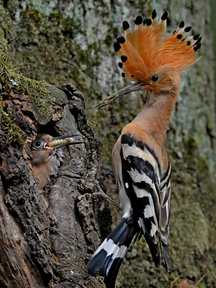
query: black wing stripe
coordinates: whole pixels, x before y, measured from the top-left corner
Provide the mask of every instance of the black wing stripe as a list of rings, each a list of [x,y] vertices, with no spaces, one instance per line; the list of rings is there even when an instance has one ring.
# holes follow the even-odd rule
[[[169,234],[169,230],[168,228],[169,224],[170,208],[170,197],[171,189],[169,188],[162,193],[165,193],[165,197],[163,202],[161,206],[161,223],[160,228],[162,235],[163,241],[166,243],[168,239]]]
[[[138,198],[147,197],[151,200],[152,197],[153,201],[150,201],[149,205],[151,204],[153,211],[150,215],[151,216],[147,216],[148,212],[145,216],[148,217],[152,216],[151,214],[156,214],[157,219],[159,219],[159,212],[158,208],[160,203],[160,198],[159,200],[160,193],[156,190],[157,185],[155,185],[156,179],[154,170],[151,164],[144,160],[140,158],[131,156],[130,158],[128,157],[124,162],[124,168],[126,168],[127,172],[127,174],[131,177],[127,177],[128,181],[126,181],[125,186],[126,191],[131,194],[131,190],[129,186],[129,182],[131,183],[132,181],[134,187],[135,186],[139,189],[134,188],[135,195]],[[145,211],[146,205],[142,207]],[[144,164],[148,163],[148,165]],[[155,206],[153,205],[157,205],[157,207]],[[131,161],[126,161],[129,160]]]
[[[153,149],[152,149],[147,145],[145,143],[145,146],[147,149],[155,159],[157,163],[159,171],[159,174],[161,178],[161,166],[158,158]]]
[[[165,188],[166,190],[168,186],[170,186],[171,169],[171,167],[170,162],[167,169],[167,170],[163,176],[160,182],[160,189],[162,192]]]
[[[128,193],[128,195],[131,200],[131,206],[132,204],[134,218],[137,219],[139,226],[143,231],[143,233],[147,233],[149,235],[153,238],[154,238],[154,234],[157,229],[158,231],[158,226],[157,219],[155,215],[155,210],[153,201],[151,195],[148,191],[142,190],[133,185],[133,181],[132,180],[127,172],[128,171],[123,170],[123,179],[127,179],[128,185],[127,187],[125,186],[126,193]],[[137,192],[138,189],[142,192]],[[136,197],[138,196],[136,195],[140,196],[142,197]],[[141,195],[146,195],[144,196]]]
[[[159,207],[159,194],[155,184],[158,180],[158,178],[154,176],[155,172],[153,167],[149,162],[148,164],[148,170],[144,163],[148,162],[143,160],[142,158],[130,156],[132,157],[123,158],[123,148],[121,152],[122,164],[123,168],[122,171],[123,181],[125,185],[125,190],[127,194],[130,199],[133,210],[134,215],[138,222],[139,226],[143,231],[144,234],[147,233],[153,242],[157,243],[158,239],[156,232],[158,231]],[[139,165],[142,167],[140,169]]]
[[[136,187],[142,191],[142,190],[147,191],[148,191],[149,195],[149,199],[151,197],[153,201],[148,201],[150,202],[150,206],[153,206],[154,207],[154,211],[156,215],[156,218],[159,219],[159,212],[158,208],[160,205],[159,198],[156,196],[158,196],[154,189],[152,189],[152,187],[147,183],[143,181],[138,183],[133,183]],[[152,202],[154,203],[151,203]]]
[[[138,141],[135,137],[132,136],[127,134],[123,134],[121,138],[121,142],[122,144],[126,144],[130,146],[133,146],[135,143],[136,147],[137,147],[144,151],[145,149],[146,148],[154,158],[156,160],[159,171],[160,176],[161,174],[161,168],[159,160],[153,149],[151,149],[148,145],[143,143],[142,141]]]
[[[169,266],[169,251],[168,242],[169,230],[170,192],[170,184],[171,166],[169,162],[166,172],[162,174],[159,159],[153,149],[141,141],[136,140],[135,136],[127,135],[122,135],[121,141],[122,145],[121,153],[122,167],[122,177],[124,185],[124,188],[130,200],[134,218],[136,220],[144,235],[151,251],[154,261],[157,267],[160,265],[160,259],[158,243],[159,235],[162,242],[162,244],[166,253],[165,257],[167,265]]]
[[[133,137],[126,135],[122,135],[122,140],[121,138],[122,146],[122,147],[124,151],[124,155],[125,159],[129,156],[134,156],[149,162],[153,167],[155,172],[159,180],[161,177],[161,168],[158,157],[156,155],[154,151],[147,145],[140,141],[138,141]],[[126,140],[130,141],[127,144]]]
[[[128,170],[135,169],[141,174],[145,173],[151,179],[153,183],[159,182],[158,176],[155,172],[154,168],[151,163],[139,157],[133,156],[128,156],[126,159],[128,163],[127,166],[129,167],[124,167]]]

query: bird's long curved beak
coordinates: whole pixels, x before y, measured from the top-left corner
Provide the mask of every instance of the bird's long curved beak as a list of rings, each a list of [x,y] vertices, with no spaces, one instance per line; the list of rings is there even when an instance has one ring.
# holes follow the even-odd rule
[[[78,136],[82,136],[81,135],[75,134],[71,135],[68,135],[55,137],[54,136],[52,140],[46,143],[45,148],[49,148],[47,149],[54,148],[58,148],[69,145],[74,144],[76,144],[85,143],[81,141],[76,141],[75,143],[74,137]]]
[[[138,82],[136,82],[134,83],[129,85],[116,92],[109,96],[103,99],[96,107],[98,109],[103,107],[107,105],[113,101],[121,96],[129,93],[132,92],[140,90],[144,90],[145,89],[145,85]]]

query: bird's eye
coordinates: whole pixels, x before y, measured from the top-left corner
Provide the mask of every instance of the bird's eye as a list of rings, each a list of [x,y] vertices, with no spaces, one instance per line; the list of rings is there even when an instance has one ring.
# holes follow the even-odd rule
[[[42,142],[38,141],[35,141],[34,145],[37,149],[38,148],[41,146]]]
[[[153,75],[151,78],[152,81],[155,82],[159,79],[158,75]]]

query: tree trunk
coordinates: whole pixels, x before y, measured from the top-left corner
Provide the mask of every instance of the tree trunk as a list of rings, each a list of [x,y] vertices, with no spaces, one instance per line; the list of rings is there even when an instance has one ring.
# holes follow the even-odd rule
[[[216,245],[215,205],[216,200],[214,175],[216,171],[215,144],[215,95],[212,38],[210,27],[210,2],[200,0],[178,1],[68,1],[10,1],[0,2],[0,57],[0,87],[1,91],[0,116],[0,287],[18,288],[31,287],[103,287],[103,280],[99,277],[91,277],[87,274],[86,265],[92,254],[111,229],[111,209],[113,221],[116,225],[121,213],[94,193],[103,188],[117,202],[115,182],[110,172],[111,162],[111,151],[123,127],[136,116],[145,101],[145,97],[142,93],[125,96],[97,112],[94,106],[104,97],[128,84],[120,75],[117,64],[119,60],[113,49],[113,43],[118,35],[123,35],[122,26],[123,19],[132,23],[137,14],[148,18],[154,8],[158,11],[158,18],[166,9],[169,13],[168,32],[173,31],[181,20],[186,21],[186,25],[192,25],[193,33],[203,35],[201,51],[202,58],[183,76],[179,97],[172,115],[167,134],[167,146],[172,166],[172,187],[170,235],[171,261],[172,270],[169,275],[162,267],[159,271],[154,267],[146,242],[141,240],[130,248],[120,270],[116,287],[170,287],[185,278],[190,282],[196,283],[200,281],[202,287],[216,287],[215,271]],[[32,176],[30,143],[38,133],[46,133],[54,136],[70,134],[80,134],[85,142],[64,149],[64,160],[57,174],[52,176],[50,182],[42,189],[38,179]],[[39,80],[44,80],[50,84],[30,80],[25,76]],[[103,145],[94,137],[94,132]],[[86,110],[83,97],[82,92],[85,96]],[[73,84],[57,86],[63,83]],[[75,86],[83,92],[78,91]]]
[[[83,98],[82,94],[72,85],[63,85],[58,89],[51,86],[47,87],[48,91],[46,97],[52,95],[56,100],[51,104],[52,112],[49,117],[38,112],[31,103],[26,95],[15,90],[10,93],[4,93],[2,101],[1,114],[1,124],[2,128],[0,137],[1,149],[0,157],[1,161],[0,200],[1,217],[0,240],[1,259],[0,280],[1,287],[85,287],[89,284],[97,288],[94,277],[88,277],[86,270],[86,263],[100,242],[100,228],[94,217],[95,213],[100,215],[103,220],[104,213],[110,215],[105,204],[100,211],[101,201],[93,198],[92,193],[97,190],[98,185],[96,181],[99,168],[98,157],[99,157],[98,146],[99,142],[95,139],[92,130],[87,124]],[[51,181],[42,189],[38,179],[31,175],[31,153],[29,143],[35,137],[36,133],[48,131],[53,135],[78,134],[83,136],[84,144],[78,144],[64,150],[64,161],[58,175],[51,177]],[[20,134],[19,140],[14,137],[15,132]],[[109,223],[106,228],[109,230]]]

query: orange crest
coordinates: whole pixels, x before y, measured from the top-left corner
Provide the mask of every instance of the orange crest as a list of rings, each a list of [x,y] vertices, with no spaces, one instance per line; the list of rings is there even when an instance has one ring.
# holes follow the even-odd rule
[[[165,37],[166,28],[167,12],[164,12],[159,22],[156,18],[156,12],[154,9],[151,19],[146,19],[143,21],[141,16],[136,17],[134,30],[132,31],[128,22],[126,21],[123,22],[123,28],[126,34],[125,37],[120,36],[114,44],[114,48],[119,55],[122,62],[117,63],[123,71],[122,75],[125,76],[131,80],[141,83],[145,83],[156,73],[154,73],[158,67],[165,67],[173,69],[180,73],[188,68],[198,60],[197,55],[201,44],[200,42],[202,37],[197,35],[186,37],[186,33],[190,31],[191,27],[185,27],[184,21],[181,21],[177,29],[169,36]]]

